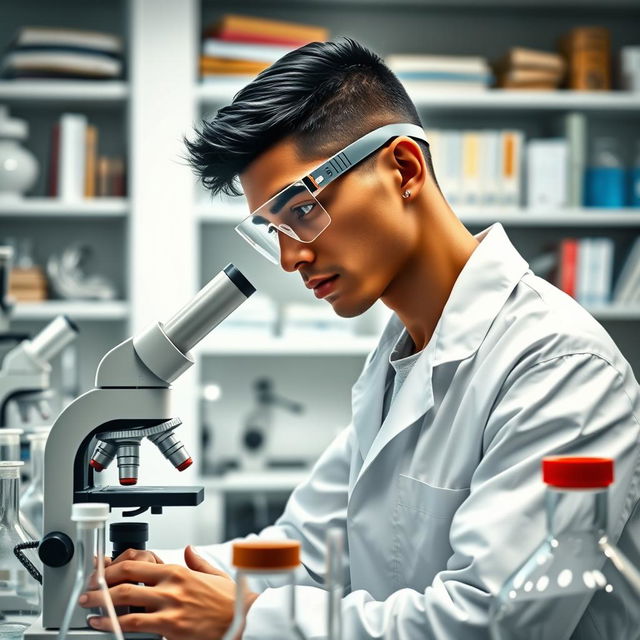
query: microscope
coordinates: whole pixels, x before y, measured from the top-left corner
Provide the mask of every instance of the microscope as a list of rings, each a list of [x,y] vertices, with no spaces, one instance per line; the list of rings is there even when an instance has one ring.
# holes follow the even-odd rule
[[[158,322],[109,351],[98,365],[94,387],[67,406],[57,418],[50,433],[45,450],[44,535],[38,546],[38,554],[43,564],[43,615],[26,631],[27,640],[44,640],[56,637],[66,609],[76,573],[75,527],[70,518],[73,502],[107,502],[112,509],[129,509],[123,515],[135,515],[150,510],[152,514],[161,514],[164,507],[199,505],[205,497],[203,487],[175,486],[137,486],[140,442],[145,437],[153,442],[179,471],[191,465],[191,458],[174,433],[181,421],[172,414],[170,405],[171,385],[194,361],[188,352],[256,290],[237,268],[230,264],[207,284],[192,300],[165,323]],[[77,606],[72,619],[70,637],[86,640],[113,636],[89,628],[86,623],[87,611]],[[95,486],[95,475],[117,458],[120,486]],[[149,634],[127,634],[132,638],[157,638]]]
[[[39,413],[42,420],[46,420],[50,417],[49,400],[52,393],[50,386],[51,360],[66,346],[75,339],[78,331],[77,326],[67,316],[58,316],[32,338],[23,340],[6,354],[0,367],[0,427],[7,427],[7,408],[9,401],[15,400],[23,421],[28,423],[31,410],[36,409]]]

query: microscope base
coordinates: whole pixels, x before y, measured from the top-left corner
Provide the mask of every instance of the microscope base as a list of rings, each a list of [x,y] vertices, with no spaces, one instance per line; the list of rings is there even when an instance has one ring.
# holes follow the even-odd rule
[[[51,640],[58,637],[59,630],[51,630],[43,629],[42,624],[42,618],[38,617],[26,631],[24,635],[24,640]],[[112,640],[116,637],[106,632],[87,629],[76,629],[68,631],[67,638],[74,640]],[[128,632],[123,635],[128,640],[161,640],[161,636],[155,634],[145,633],[132,633]]]

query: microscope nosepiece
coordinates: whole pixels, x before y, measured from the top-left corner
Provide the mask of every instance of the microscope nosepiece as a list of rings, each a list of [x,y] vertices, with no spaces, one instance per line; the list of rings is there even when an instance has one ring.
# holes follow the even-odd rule
[[[181,441],[177,439],[173,431],[172,430],[153,435],[148,437],[158,448],[162,453],[174,466],[178,471],[182,471],[189,467],[193,461]]]
[[[100,472],[107,468],[116,456],[117,450],[117,446],[109,442],[103,441],[99,441],[95,449],[89,464],[95,471]]]

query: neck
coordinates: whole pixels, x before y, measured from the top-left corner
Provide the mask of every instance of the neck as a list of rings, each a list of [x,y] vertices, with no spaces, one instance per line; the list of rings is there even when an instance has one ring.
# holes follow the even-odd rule
[[[434,185],[414,203],[416,210],[416,218],[419,226],[415,251],[384,292],[381,300],[398,315],[412,339],[417,350],[423,349],[429,342],[459,274],[479,243],[458,219]]]

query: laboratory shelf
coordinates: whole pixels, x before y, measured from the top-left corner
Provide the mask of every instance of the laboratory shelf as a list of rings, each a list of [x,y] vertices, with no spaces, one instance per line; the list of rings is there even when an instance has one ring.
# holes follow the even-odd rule
[[[123,103],[129,96],[129,88],[127,83],[122,81],[65,80],[32,80],[21,79],[17,80],[6,80],[0,81],[0,102],[12,104],[36,103],[41,102],[47,106],[52,103],[95,104],[96,106]]]
[[[343,356],[365,356],[376,346],[378,338],[374,336],[339,336],[318,333],[317,337],[311,338],[304,337],[290,338],[267,337],[261,338],[254,335],[246,337],[235,334],[230,335],[220,331],[193,349],[200,355],[207,356]]]
[[[72,301],[57,300],[31,303],[25,302],[16,304],[12,318],[16,320],[49,320],[61,314],[67,315],[73,320],[123,320],[129,317],[129,304],[124,301]]]
[[[640,320],[640,304],[632,305],[620,305],[612,304],[595,307],[587,307],[587,309],[596,319],[601,320],[626,321],[636,321]]]
[[[21,199],[0,201],[0,217],[16,218],[21,217],[56,218],[84,218],[89,219],[122,218],[129,213],[129,202],[128,198],[110,197],[101,197],[81,199],[76,201],[65,201],[61,199],[50,197],[26,197]]]
[[[234,471],[218,477],[212,477],[204,476],[199,479],[199,483],[205,486],[205,491],[216,491],[222,493],[267,492],[278,492],[291,491],[308,477],[309,470],[286,470],[282,469],[274,470],[270,469],[263,472],[250,472]]]
[[[514,207],[507,208],[483,206],[479,207],[453,206],[454,210],[463,222],[470,225],[489,225],[495,222],[500,222],[506,226],[545,227],[640,227],[640,208],[599,209],[595,208],[561,208],[553,209]],[[238,199],[237,203],[222,201],[205,202],[196,204],[196,217],[200,222],[210,224],[237,224],[249,213],[243,200]]]
[[[640,92],[616,91],[603,92],[562,90],[544,91],[493,89],[472,92],[449,90],[431,90],[407,85],[407,91],[412,99],[420,109],[428,111],[456,110],[476,112],[478,109],[492,111],[510,110],[531,111],[557,111],[624,112],[636,115],[640,114]],[[197,85],[195,94],[201,106],[212,106],[230,103],[235,95],[250,79],[233,77],[229,78],[222,77],[214,82],[201,83]]]

